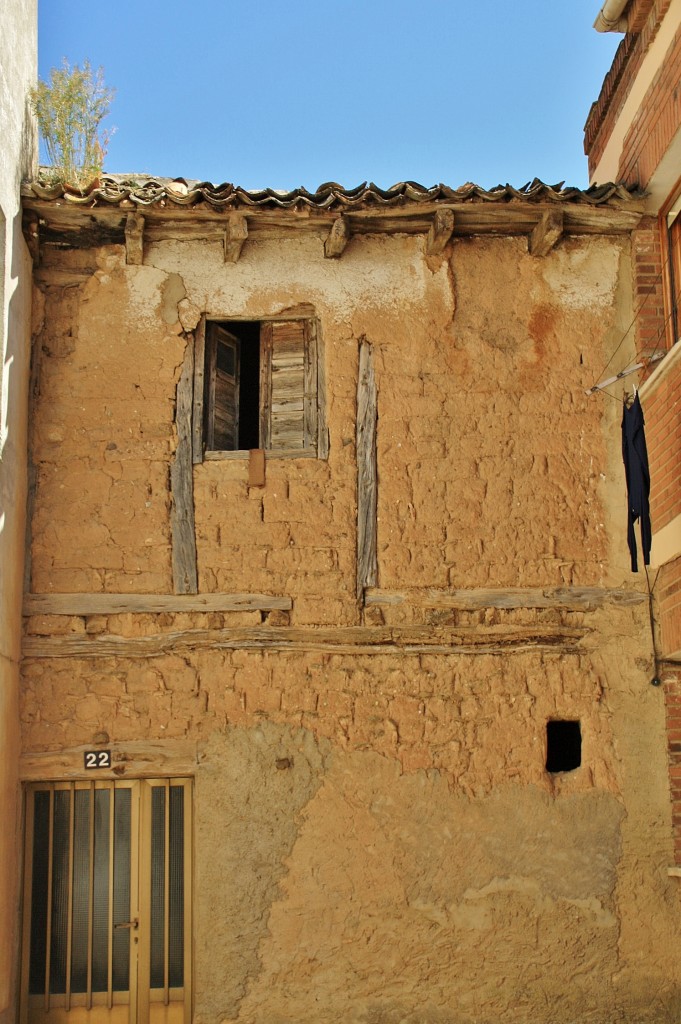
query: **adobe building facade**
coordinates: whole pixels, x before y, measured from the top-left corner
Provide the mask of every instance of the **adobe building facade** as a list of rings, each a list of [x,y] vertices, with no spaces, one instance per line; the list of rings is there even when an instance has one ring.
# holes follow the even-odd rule
[[[442,1024],[677,1021],[681,1010],[678,884],[670,803],[663,687],[658,687],[645,578],[630,571],[620,436],[621,404],[588,393],[632,321],[632,238],[646,212],[640,194],[617,186],[557,192],[537,182],[523,191],[400,187],[250,193],[227,186],[105,180],[85,198],[29,186],[24,189],[25,228],[35,260],[31,428],[30,561],[25,599],[20,772],[26,791],[21,1020],[117,1022]]]

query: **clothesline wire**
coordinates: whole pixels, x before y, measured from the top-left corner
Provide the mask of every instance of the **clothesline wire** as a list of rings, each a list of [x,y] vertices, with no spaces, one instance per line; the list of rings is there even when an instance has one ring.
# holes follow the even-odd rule
[[[636,353],[635,362],[651,362],[661,347],[661,341],[666,331],[667,326],[673,315],[673,310],[670,310],[659,329],[655,341],[655,347],[651,353],[645,355]],[[623,402],[622,398],[612,394],[605,389],[596,387],[595,391],[608,396],[619,402]]]
[[[666,332],[667,325],[672,318],[674,310],[670,309],[661,326],[655,339],[656,343],[655,347],[652,353],[644,355],[637,353],[636,357],[637,361],[652,360],[661,347],[661,340]]]
[[[664,274],[669,264],[671,253],[668,253],[666,258],[659,272],[636,310],[630,323],[600,374],[598,375],[597,380],[600,379],[611,364],[626,339],[644,307],[656,289]]]

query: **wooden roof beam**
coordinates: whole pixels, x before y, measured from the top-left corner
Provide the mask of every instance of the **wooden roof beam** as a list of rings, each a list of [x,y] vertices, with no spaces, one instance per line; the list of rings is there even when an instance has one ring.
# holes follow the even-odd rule
[[[343,216],[339,216],[333,223],[330,231],[324,243],[324,253],[326,258],[336,258],[340,257],[345,249],[351,234],[349,223],[347,217]]]
[[[243,246],[248,236],[248,226],[246,216],[236,215],[230,217],[225,231],[224,240],[224,261],[235,263],[239,260]]]
[[[126,263],[129,265],[143,265],[143,246],[145,219],[142,215],[135,213],[131,213],[126,217],[125,232],[126,256]]]
[[[454,212],[448,208],[435,211],[427,236],[425,249],[426,255],[430,256],[440,254],[448,243],[454,231]]]
[[[564,232],[564,218],[563,211],[557,209],[544,212],[532,231],[528,243],[528,250],[531,255],[538,257],[545,257],[561,238]]]

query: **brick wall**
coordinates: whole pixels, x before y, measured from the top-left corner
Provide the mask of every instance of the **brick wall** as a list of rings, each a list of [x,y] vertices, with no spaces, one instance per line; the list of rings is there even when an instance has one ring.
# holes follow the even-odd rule
[[[646,436],[651,473],[651,515],[654,532],[658,532],[671,522],[681,511],[681,366],[677,365],[644,401],[644,410],[646,421]]]
[[[681,649],[681,556],[663,565],[654,588],[658,601],[658,611],[661,630],[662,652],[664,657],[668,657]]]
[[[644,27],[649,17],[654,4],[653,0],[632,0],[627,11],[627,29],[629,33],[640,33]]]
[[[665,56],[663,63],[645,96],[625,137],[619,168],[619,179],[631,184],[637,183],[645,187],[649,182],[662,157],[668,148],[681,122],[681,28],[679,28]]]
[[[644,12],[642,7],[632,9],[634,20],[630,24],[630,30],[621,42],[610,69],[605,78],[598,98],[592,105],[585,126],[584,150],[588,157],[589,174],[592,175],[607,145],[649,48],[654,40],[672,0],[659,0],[650,7],[647,19],[640,31],[636,28]]]
[[[650,357],[664,351],[666,347],[663,260],[659,222],[656,218],[648,217],[642,220],[636,231],[632,235],[632,260],[634,307],[636,314],[635,339],[637,356]]]

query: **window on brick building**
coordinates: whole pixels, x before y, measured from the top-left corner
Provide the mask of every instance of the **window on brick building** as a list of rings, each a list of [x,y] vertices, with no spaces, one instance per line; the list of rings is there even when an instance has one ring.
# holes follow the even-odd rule
[[[324,418],[317,322],[312,318],[284,320],[242,321],[204,321],[198,329],[195,359],[194,417],[194,462],[259,448],[280,455],[324,456]]]
[[[672,333],[672,342],[675,343],[681,340],[681,198],[679,198],[667,217],[667,253],[669,264],[668,284],[670,328]]]

